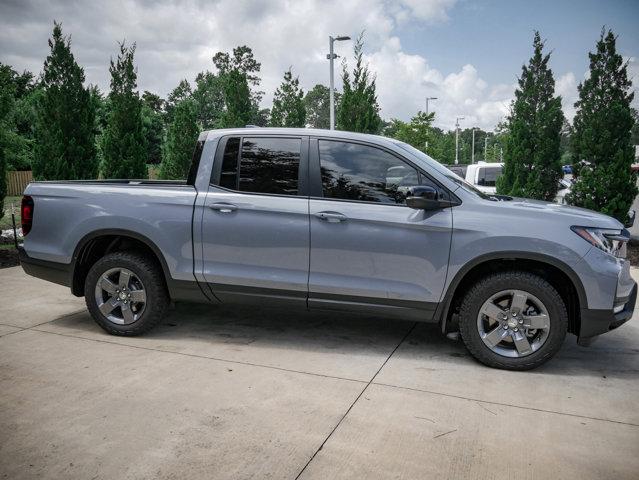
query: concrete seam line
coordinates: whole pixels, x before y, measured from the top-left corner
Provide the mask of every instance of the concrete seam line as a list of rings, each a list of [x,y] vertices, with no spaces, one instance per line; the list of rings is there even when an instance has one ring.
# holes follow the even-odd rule
[[[533,407],[529,407],[480,399],[445,393],[426,390],[410,387],[381,383],[373,382],[373,384],[379,386],[413,391],[446,397],[459,399],[468,401],[508,407],[539,412],[585,419],[589,420],[605,422],[630,426],[639,427],[639,424],[617,420],[608,419],[577,414],[550,410]]]
[[[222,358],[181,352],[169,351],[155,348],[132,345],[104,340],[87,338],[82,336],[66,334],[33,328],[23,329],[36,332],[61,336],[69,338],[73,338],[88,341],[113,345],[167,354],[172,354],[201,359],[216,361],[233,364],[257,367],[264,368],[286,372],[332,379],[360,383],[368,383],[364,380],[361,380],[336,376],[316,373],[296,370],[273,366],[241,361],[224,359]]]
[[[324,446],[346,417],[350,412],[359,399],[360,399],[367,389],[373,382],[376,377],[401,345],[405,341],[415,328],[418,322],[415,322],[409,329],[399,342],[387,357],[366,385],[353,401],[344,414],[318,448],[313,454],[295,478],[295,480],[298,480],[316,456],[323,448]]]
[[[0,338],[6,337],[13,334],[21,332],[26,330],[28,330],[24,328],[14,327],[15,328],[19,328],[18,330],[11,332],[6,333],[4,334],[0,334]]]
[[[39,326],[59,320],[68,317],[84,312],[86,312],[86,308],[84,308],[79,310],[65,314],[62,315],[53,319],[40,323],[29,327],[25,327],[25,329],[33,329]]]

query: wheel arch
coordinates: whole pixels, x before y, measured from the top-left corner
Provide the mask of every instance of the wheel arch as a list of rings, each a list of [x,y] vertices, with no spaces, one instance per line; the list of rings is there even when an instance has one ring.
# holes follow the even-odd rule
[[[522,270],[540,274],[559,291],[566,304],[569,316],[569,332],[579,335],[580,323],[580,307],[587,307],[587,300],[585,290],[579,277],[568,264],[549,255],[531,252],[509,251],[493,252],[479,256],[466,263],[453,278],[436,310],[435,317],[439,321],[443,333],[455,331],[457,327],[456,313],[466,288],[483,276],[492,272],[508,270]]]
[[[157,245],[147,237],[137,232],[124,229],[100,229],[92,232],[84,236],[75,247],[72,259],[71,280],[71,291],[76,296],[83,296],[84,290],[84,281],[91,266],[101,257],[113,251],[121,250],[120,245],[125,244],[134,245],[132,249],[145,251],[151,254],[162,270],[165,283],[168,287],[171,282],[170,272],[163,254]]]

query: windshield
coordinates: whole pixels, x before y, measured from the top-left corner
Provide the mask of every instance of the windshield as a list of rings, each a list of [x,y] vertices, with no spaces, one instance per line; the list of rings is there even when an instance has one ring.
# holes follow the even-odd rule
[[[480,197],[481,198],[487,200],[498,200],[493,196],[487,195],[476,188],[470,183],[463,178],[457,175],[423,152],[410,145],[400,141],[394,140],[395,143],[400,147],[424,161],[434,169],[465,190]]]

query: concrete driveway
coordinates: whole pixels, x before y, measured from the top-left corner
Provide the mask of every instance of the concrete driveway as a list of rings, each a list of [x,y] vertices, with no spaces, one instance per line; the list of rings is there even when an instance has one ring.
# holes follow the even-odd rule
[[[0,478],[47,478],[112,479],[141,478],[273,479],[575,478],[639,478],[639,316],[586,349],[577,346],[571,335],[560,354],[547,365],[533,372],[515,373],[489,369],[476,363],[460,344],[441,337],[436,327],[405,322],[376,321],[333,314],[317,315],[179,305],[159,328],[141,338],[119,338],[102,333],[85,311],[83,300],[72,297],[68,290],[27,276],[18,268],[0,269]]]

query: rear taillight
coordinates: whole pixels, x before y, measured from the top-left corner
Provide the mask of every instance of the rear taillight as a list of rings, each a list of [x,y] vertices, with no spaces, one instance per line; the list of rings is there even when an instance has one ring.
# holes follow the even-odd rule
[[[34,203],[32,197],[26,195],[22,197],[21,208],[21,221],[22,233],[25,237],[30,231],[32,227],[34,208]]]

